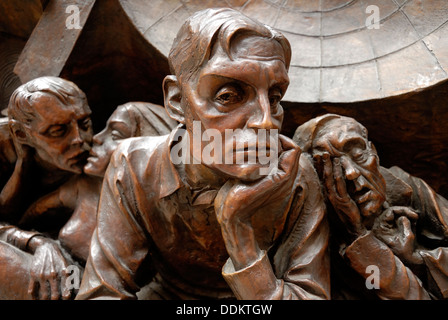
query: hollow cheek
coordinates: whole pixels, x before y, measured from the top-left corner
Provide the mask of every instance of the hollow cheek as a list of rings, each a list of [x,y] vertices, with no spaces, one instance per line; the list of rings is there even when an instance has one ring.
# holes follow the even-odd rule
[[[39,157],[48,162],[59,167],[65,165],[65,161],[66,149],[68,149],[61,146],[57,145],[53,143],[47,143],[42,141],[36,148],[37,153]]]

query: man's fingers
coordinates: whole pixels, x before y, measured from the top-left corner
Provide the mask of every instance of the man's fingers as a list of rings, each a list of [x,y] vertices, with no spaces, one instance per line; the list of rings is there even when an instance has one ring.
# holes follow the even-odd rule
[[[59,288],[59,282],[57,278],[57,277],[53,279],[52,278],[49,282],[51,291],[51,300],[59,300],[60,295]]]
[[[50,287],[48,283],[47,279],[43,279],[39,281],[39,288],[40,296],[40,300],[48,300],[50,296]]]
[[[409,219],[414,221],[418,220],[419,217],[417,213],[411,209],[407,207],[393,207],[393,212],[394,210],[395,215],[407,217]]]
[[[406,239],[412,236],[413,237],[414,235],[412,231],[411,223],[409,219],[407,217],[403,216],[402,216],[397,219],[397,225],[399,232],[399,234],[403,236],[404,239]]]
[[[68,284],[68,278],[69,274],[68,273],[67,268],[65,268],[62,273],[61,280],[61,287],[62,299],[64,300],[68,300],[71,298],[72,292],[72,291],[67,284]]]
[[[350,200],[348,194],[346,185],[345,180],[339,158],[334,158],[333,163],[333,171],[335,183],[336,188],[338,196],[343,200],[348,201]]]
[[[336,194],[336,190],[335,185],[333,173],[333,166],[328,153],[324,153],[322,156],[323,166],[324,179],[324,183],[328,193],[329,193],[329,197]]]
[[[38,291],[39,287],[39,282],[36,281],[32,278],[29,284],[28,289],[28,293],[31,297],[32,299],[37,300],[39,299]]]
[[[283,170],[284,172],[289,173],[293,170],[294,166],[297,166],[301,152],[299,148],[295,147],[295,148],[285,151],[280,155],[279,162],[279,168]]]
[[[386,223],[391,223],[393,222],[395,218],[394,211],[390,209],[387,209],[385,213],[383,215],[383,221],[388,222]]]

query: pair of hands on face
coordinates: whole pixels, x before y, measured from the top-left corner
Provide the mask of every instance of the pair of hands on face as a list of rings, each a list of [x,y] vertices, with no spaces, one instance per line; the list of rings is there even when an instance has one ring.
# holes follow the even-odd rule
[[[417,264],[421,263],[421,256],[415,252],[415,235],[412,228],[418,218],[418,214],[408,207],[398,206],[393,206],[385,209],[374,221],[372,231],[376,237],[389,247],[395,255],[399,257],[403,262],[411,264]],[[324,185],[328,199],[334,208],[338,218],[345,226],[349,235],[353,240],[367,233],[367,229],[363,222],[361,213],[356,203],[350,196],[347,189],[340,158],[336,157],[331,159],[329,153],[325,153],[321,156],[314,157],[316,161],[321,165]]]
[[[217,195],[214,202],[217,219],[221,227],[223,237],[227,250],[236,270],[244,268],[250,265],[260,258],[261,250],[258,245],[253,227],[251,223],[251,218],[266,204],[280,201],[285,199],[285,195],[289,195],[297,175],[299,164],[300,149],[291,141],[283,141],[283,146],[288,150],[283,152],[280,156],[277,171],[253,182],[248,182],[232,179],[226,182]]]

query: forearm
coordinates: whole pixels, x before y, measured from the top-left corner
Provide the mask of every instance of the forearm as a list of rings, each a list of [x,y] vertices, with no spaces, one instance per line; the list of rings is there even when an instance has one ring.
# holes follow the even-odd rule
[[[416,275],[402,263],[400,259],[394,255],[390,248],[379,240],[369,231],[367,234],[355,240],[345,251],[345,256],[353,269],[364,278],[371,276],[367,271],[369,266],[376,266],[379,271],[378,277],[379,283],[378,296],[385,299],[400,299],[423,300],[430,299],[429,295]]]
[[[224,241],[231,260],[236,270],[244,269],[252,264],[259,259],[261,255],[261,251],[255,238],[254,232],[253,228],[248,223],[236,222],[234,223],[225,223],[221,224],[221,228]]]

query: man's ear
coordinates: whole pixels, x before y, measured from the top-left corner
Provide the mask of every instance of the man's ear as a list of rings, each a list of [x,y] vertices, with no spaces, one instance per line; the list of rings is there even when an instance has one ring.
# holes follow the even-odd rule
[[[170,117],[180,123],[185,123],[185,118],[184,111],[181,106],[181,100],[182,98],[180,86],[176,76],[172,75],[167,75],[163,81],[164,103],[165,107]]]
[[[28,136],[22,124],[17,121],[13,119],[9,119],[9,124],[10,130],[12,135],[18,143],[23,144],[29,144],[29,141]]]

